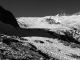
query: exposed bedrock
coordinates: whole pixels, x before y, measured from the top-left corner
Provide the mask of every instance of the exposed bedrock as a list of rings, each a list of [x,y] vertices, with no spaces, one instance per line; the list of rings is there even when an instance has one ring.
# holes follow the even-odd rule
[[[6,48],[0,48],[0,58],[3,59],[7,59],[14,60],[12,59],[17,60],[42,60],[40,59],[48,60],[51,58],[46,54],[39,50],[33,45],[31,43],[27,43],[26,41],[26,46],[22,44],[24,44],[24,43],[20,41],[18,41],[15,39],[4,37],[2,39],[2,44],[0,44],[0,47],[2,47],[2,46]],[[8,42],[8,43],[7,44],[7,42]]]

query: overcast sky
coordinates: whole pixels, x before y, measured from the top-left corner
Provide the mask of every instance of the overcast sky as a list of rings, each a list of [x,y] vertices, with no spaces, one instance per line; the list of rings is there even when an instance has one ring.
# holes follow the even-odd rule
[[[55,15],[59,13],[65,13],[63,12],[70,14],[76,13],[80,11],[80,0],[0,0],[0,5],[4,7],[6,9],[12,12],[15,17],[42,17],[51,15]]]

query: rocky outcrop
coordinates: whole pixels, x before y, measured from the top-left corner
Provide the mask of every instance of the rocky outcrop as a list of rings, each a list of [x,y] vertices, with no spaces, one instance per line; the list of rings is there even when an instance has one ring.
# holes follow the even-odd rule
[[[15,17],[14,16],[9,10],[5,10],[1,5],[0,7],[0,22],[4,23],[3,24],[7,24],[13,26],[15,28],[19,28],[19,26]],[[7,25],[5,25],[5,26],[6,26]]]
[[[27,38],[26,40],[21,38],[18,39],[15,35],[15,37],[6,35],[0,35],[0,60],[7,60],[5,59],[14,60],[46,60],[53,59],[51,57],[41,51],[36,48],[37,47],[32,44],[27,42],[23,42],[23,41],[27,41]]]

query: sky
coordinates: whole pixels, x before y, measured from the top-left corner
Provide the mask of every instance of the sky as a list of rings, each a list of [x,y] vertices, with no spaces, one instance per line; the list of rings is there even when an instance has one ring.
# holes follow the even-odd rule
[[[71,14],[76,13],[80,11],[80,0],[0,0],[0,5],[4,8],[12,12],[15,17],[37,17],[52,16],[57,14],[68,13],[66,14]]]

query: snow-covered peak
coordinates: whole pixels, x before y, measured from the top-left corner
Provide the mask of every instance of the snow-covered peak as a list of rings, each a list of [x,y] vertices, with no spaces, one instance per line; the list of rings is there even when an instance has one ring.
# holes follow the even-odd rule
[[[80,15],[73,15],[69,16],[63,15],[64,16],[55,15],[57,16],[52,16],[38,17],[22,17],[16,18],[20,27],[22,28],[26,28],[24,29],[29,28],[52,28],[50,29],[54,28],[52,29],[57,28],[68,28],[75,27],[79,27],[80,23],[79,25],[80,21],[79,18],[80,20]]]
[[[49,26],[48,27],[51,25],[51,26],[55,24],[53,23],[61,22],[59,19],[54,16],[47,16],[43,17],[23,17],[17,18],[18,23],[21,28],[23,28],[23,27],[22,25],[26,25],[28,27],[24,27],[25,28],[32,27],[34,26],[35,27],[39,26],[40,27],[44,26],[45,27]]]

